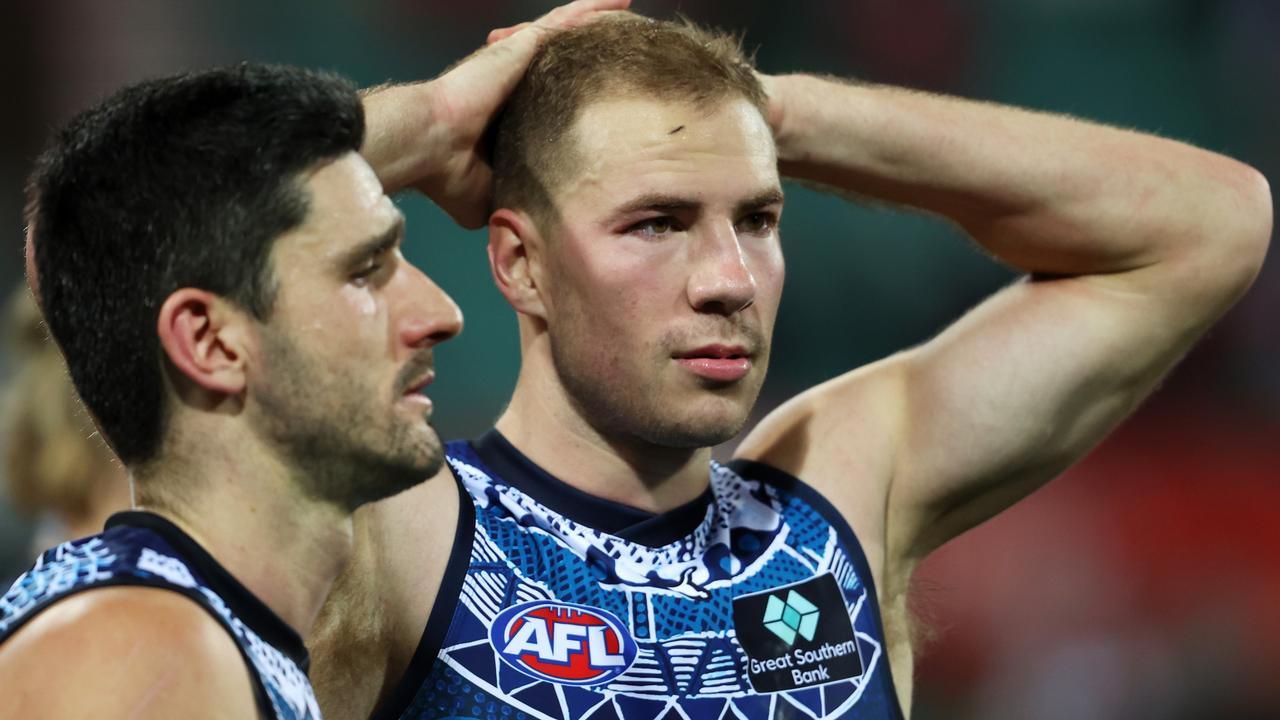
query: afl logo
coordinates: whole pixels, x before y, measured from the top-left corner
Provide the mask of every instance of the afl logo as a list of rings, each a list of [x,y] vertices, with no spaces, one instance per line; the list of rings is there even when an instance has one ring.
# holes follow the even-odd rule
[[[609,682],[627,670],[637,657],[637,646],[621,621],[614,615],[602,609],[562,602],[541,600],[521,604],[504,610],[495,619],[489,630],[489,641],[508,665],[534,678],[562,684],[588,686]]]

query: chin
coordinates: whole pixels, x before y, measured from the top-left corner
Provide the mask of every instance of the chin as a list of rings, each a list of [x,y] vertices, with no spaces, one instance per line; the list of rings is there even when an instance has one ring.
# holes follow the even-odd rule
[[[433,429],[427,428],[428,437],[421,440],[412,451],[398,463],[401,474],[419,478],[415,483],[425,481],[440,472],[444,465],[444,454],[443,447],[438,437]]]
[[[625,376],[603,376],[590,372],[571,373],[566,370],[560,375],[572,403],[588,424],[604,435],[635,439],[657,447],[692,449],[706,448],[721,444],[735,437],[745,425],[759,389],[758,382],[737,383],[716,388],[708,388],[690,382],[686,375],[653,377],[637,373]]]
[[[733,438],[737,432],[701,432],[674,430],[665,434],[645,439],[653,444],[661,447],[687,449],[703,449],[717,446]]]
[[[353,509],[366,503],[378,501],[398,494],[430,479],[440,472],[444,464],[444,454],[442,445],[433,428],[427,426],[418,431],[400,436],[398,442],[381,452],[371,449],[365,455],[360,469],[352,475],[351,497]]]
[[[366,476],[376,478],[374,482],[363,482],[355,489],[352,508],[372,502],[376,502],[393,496],[410,489],[434,477],[440,470],[443,465],[443,455],[438,455],[432,458],[415,459],[411,462],[394,462],[386,463],[379,469]]]
[[[681,417],[673,417],[669,410],[658,418],[641,435],[647,442],[664,447],[698,449],[716,446],[728,441],[735,437],[745,425],[747,417],[747,410],[738,411],[736,408],[732,411],[689,413]]]

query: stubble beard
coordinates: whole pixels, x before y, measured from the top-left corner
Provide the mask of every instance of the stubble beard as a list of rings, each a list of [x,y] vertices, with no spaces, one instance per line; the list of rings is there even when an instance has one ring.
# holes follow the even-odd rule
[[[340,378],[317,366],[287,341],[268,342],[266,355],[272,376],[256,394],[259,412],[255,413],[259,432],[284,455],[296,471],[302,495],[352,510],[366,503],[393,496],[434,476],[443,465],[443,449],[436,431],[425,418],[417,422],[405,420],[388,388],[372,389],[362,377]]]
[[[768,359],[767,347],[762,346],[757,358],[757,372],[739,382],[751,384],[746,388],[701,389],[692,391],[700,395],[691,401],[696,405],[737,404],[737,408],[723,411],[688,409],[685,403],[671,402],[686,399],[667,395],[690,392],[663,387],[667,368],[658,366],[664,362],[674,362],[669,357],[655,356],[649,359],[651,372],[618,373],[613,368],[628,367],[625,358],[612,357],[577,337],[554,339],[550,343],[554,367],[572,405],[591,427],[605,436],[629,438],[659,447],[678,449],[701,449],[721,444],[735,437],[745,426],[760,391]],[[735,401],[728,394],[738,395],[743,399]]]

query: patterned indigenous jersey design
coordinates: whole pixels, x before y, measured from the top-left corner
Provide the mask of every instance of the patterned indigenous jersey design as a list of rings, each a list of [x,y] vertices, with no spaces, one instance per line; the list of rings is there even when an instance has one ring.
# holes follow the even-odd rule
[[[106,586],[137,585],[168,589],[190,597],[220,622],[238,645],[253,677],[257,703],[262,717],[277,720],[319,720],[320,714],[307,674],[308,655],[299,635],[243,586],[179,528],[159,516],[143,512],[123,512],[110,517],[102,534],[64,543],[44,552],[29,571],[20,576],[0,600],[0,643],[53,603],[79,592]]]
[[[770,467],[742,461],[710,467],[710,489],[697,501],[657,516],[584,494],[548,475],[493,431],[473,443],[451,442],[446,455],[463,492],[457,541],[420,645],[401,684],[375,717],[411,720],[477,718],[568,720],[736,720],[853,718],[900,720],[871,574],[852,530],[825,500],[802,482]]]

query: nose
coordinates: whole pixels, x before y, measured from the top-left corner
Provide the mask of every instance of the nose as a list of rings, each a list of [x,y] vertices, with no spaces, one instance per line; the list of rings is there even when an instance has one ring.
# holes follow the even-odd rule
[[[397,329],[402,343],[411,348],[425,348],[444,342],[461,332],[463,325],[463,316],[459,308],[452,298],[419,269],[405,261],[402,265],[405,274],[407,290]]]
[[[687,293],[690,304],[696,311],[729,316],[746,309],[755,301],[757,286],[732,223],[727,222],[709,227],[708,231],[693,242],[690,260],[691,273],[688,280]]]

